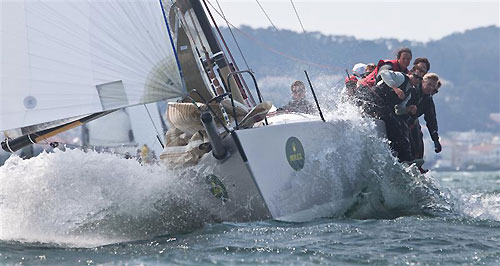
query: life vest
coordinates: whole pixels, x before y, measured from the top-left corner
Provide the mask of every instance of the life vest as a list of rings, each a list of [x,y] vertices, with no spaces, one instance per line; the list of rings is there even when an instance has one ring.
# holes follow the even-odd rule
[[[357,87],[358,79],[355,75],[351,75],[345,78],[345,86],[347,94],[352,96]]]
[[[407,68],[403,69],[402,70],[400,66],[397,59],[393,59],[395,60],[379,60],[377,66],[374,71],[373,71],[366,77],[360,82],[361,86],[368,87],[374,87],[377,81],[377,76],[379,68],[383,66],[384,65],[389,64],[393,67],[392,68],[393,71],[402,72],[406,74],[408,73],[408,69]]]
[[[354,82],[356,84],[358,81],[357,77],[353,75],[349,75],[351,76],[345,78],[345,82],[346,86],[349,82]]]

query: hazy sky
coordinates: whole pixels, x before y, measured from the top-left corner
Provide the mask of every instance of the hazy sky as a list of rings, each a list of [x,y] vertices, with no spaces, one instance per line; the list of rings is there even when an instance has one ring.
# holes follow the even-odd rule
[[[326,34],[339,35],[348,35],[363,39],[392,38],[422,41],[436,40],[455,32],[460,32],[481,26],[499,25],[499,0],[459,1],[440,0],[434,1],[424,0],[420,1],[402,0],[398,1],[320,0],[292,0],[295,6],[306,31],[319,31]],[[247,25],[254,27],[270,28],[271,24],[262,11],[256,0],[218,0],[228,20],[236,26]],[[288,29],[302,32],[290,0],[258,0],[278,29]],[[225,25],[224,21],[214,13],[220,26]],[[213,6],[217,7],[217,0],[208,0]]]

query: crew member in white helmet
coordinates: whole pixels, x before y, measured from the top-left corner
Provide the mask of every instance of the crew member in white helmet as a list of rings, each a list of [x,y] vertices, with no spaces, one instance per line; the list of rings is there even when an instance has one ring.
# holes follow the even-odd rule
[[[358,63],[356,64],[355,64],[352,70],[352,75],[347,74],[349,75],[345,78],[345,87],[343,91],[343,93],[353,97],[355,90],[357,87],[358,80],[359,80],[365,77],[366,64],[362,63]]]

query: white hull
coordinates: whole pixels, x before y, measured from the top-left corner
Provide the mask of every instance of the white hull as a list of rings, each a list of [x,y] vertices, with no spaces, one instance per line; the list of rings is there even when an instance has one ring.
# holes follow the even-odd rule
[[[230,150],[230,157],[222,161],[216,160],[210,153],[205,155],[200,164],[205,165],[211,165],[204,170],[204,175],[213,174],[218,178],[227,192],[227,200],[221,203],[230,215],[229,220],[240,221],[247,221],[267,219],[290,221],[303,221],[323,217],[342,215],[346,206],[354,204],[356,198],[364,189],[363,182],[349,181],[343,178],[342,174],[331,176],[331,171],[326,175],[321,169],[320,157],[325,148],[325,143],[336,143],[335,140],[350,137],[344,135],[347,122],[340,121],[332,122],[324,122],[317,120],[265,126],[237,131],[224,139],[224,143]],[[383,134],[385,127],[378,125],[377,131]],[[352,158],[352,160],[361,160],[361,158]],[[302,153],[299,145],[304,149]]]

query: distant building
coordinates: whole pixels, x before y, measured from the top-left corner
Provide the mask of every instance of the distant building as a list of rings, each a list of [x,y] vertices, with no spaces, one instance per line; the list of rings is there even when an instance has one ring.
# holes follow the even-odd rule
[[[474,131],[462,132],[450,132],[443,137],[441,142],[444,150],[434,159],[435,163],[434,167],[438,169],[454,170],[485,170],[500,169],[500,136],[492,133],[484,132],[478,132]]]
[[[490,113],[490,119],[497,123],[500,123],[500,113]]]

